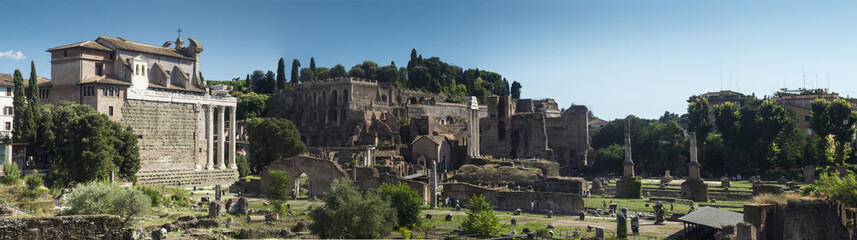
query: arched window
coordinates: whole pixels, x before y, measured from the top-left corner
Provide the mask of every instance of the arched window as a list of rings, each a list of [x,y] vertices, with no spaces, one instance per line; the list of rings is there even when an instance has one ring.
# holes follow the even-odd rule
[[[321,101],[320,101],[322,105],[323,106],[327,106],[327,102],[326,104],[327,99],[325,98],[327,98],[326,91],[323,91],[321,97]]]
[[[137,75],[139,75],[140,71],[140,65],[135,65],[136,69],[134,74]]]
[[[337,106],[338,104],[338,97],[337,90],[336,92],[335,90],[331,92],[331,96],[330,103],[331,106]]]
[[[348,89],[344,89],[343,92],[343,100],[344,104],[346,104],[350,101],[349,96],[349,94]]]
[[[142,67],[142,71],[141,75],[144,76],[146,76],[146,65],[143,65]]]

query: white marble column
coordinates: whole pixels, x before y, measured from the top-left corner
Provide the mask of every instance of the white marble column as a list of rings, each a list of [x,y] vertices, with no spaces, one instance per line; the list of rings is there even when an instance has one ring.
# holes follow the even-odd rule
[[[206,105],[206,125],[207,147],[207,158],[206,169],[210,170],[213,169],[214,164],[213,163],[214,153],[213,148],[214,150],[214,143],[213,139],[214,131],[213,126],[214,122],[213,111],[214,110],[211,105]]]
[[[229,140],[230,140],[229,147],[229,153],[228,157],[229,161],[229,167],[233,169],[238,169],[235,161],[236,153],[236,141],[237,143],[236,134],[236,107],[230,107],[230,117]]]
[[[225,110],[225,106],[220,106],[216,109],[218,109],[218,121],[217,125],[218,143],[218,149],[217,153],[218,157],[218,169],[225,169],[225,147],[226,149],[225,142],[225,128],[224,130],[225,124],[224,118]]]

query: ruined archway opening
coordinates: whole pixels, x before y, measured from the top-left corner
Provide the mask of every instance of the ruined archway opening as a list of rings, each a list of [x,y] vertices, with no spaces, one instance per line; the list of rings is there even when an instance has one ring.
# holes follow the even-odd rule
[[[309,178],[307,174],[302,172],[302,173],[297,176],[294,180],[292,194],[294,198],[299,199],[305,199],[309,197],[310,183]]]

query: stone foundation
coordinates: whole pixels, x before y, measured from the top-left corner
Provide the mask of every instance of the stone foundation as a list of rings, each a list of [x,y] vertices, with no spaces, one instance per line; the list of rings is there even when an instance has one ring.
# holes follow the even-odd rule
[[[124,223],[119,216],[111,215],[78,215],[74,216],[48,217],[16,218],[0,218],[0,239],[100,239],[132,239],[132,234],[133,230],[129,228],[124,228]]]
[[[699,179],[689,179],[681,184],[681,197],[685,199],[690,199],[697,202],[709,202],[709,195],[708,186],[703,180]]]
[[[183,187],[224,185],[230,185],[239,179],[238,173],[236,169],[192,170],[194,169],[164,169],[160,170],[146,170],[138,172],[136,175],[138,179],[137,183],[149,185],[155,185],[178,186],[179,184]]]
[[[466,183],[448,183],[443,185],[444,190],[442,194],[443,199],[449,197],[453,204],[457,199],[462,204],[467,204],[468,200],[475,194],[485,196],[486,201],[490,202],[494,205],[495,209],[508,210],[521,209],[528,212],[530,211],[530,203],[534,203],[534,211],[544,213],[550,211],[559,214],[578,214],[584,211],[583,199],[581,195],[568,193],[544,192],[508,191],[502,191],[481,187]]]

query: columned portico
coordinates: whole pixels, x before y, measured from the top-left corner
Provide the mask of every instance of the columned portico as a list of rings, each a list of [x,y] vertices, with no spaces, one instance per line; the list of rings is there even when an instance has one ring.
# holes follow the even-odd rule
[[[233,169],[238,169],[235,161],[236,149],[236,107],[230,107],[230,117],[229,140],[229,153],[228,157],[229,161],[229,167]]]
[[[214,133],[213,125],[214,123],[213,108],[210,104],[206,106],[206,124],[207,154],[207,158],[206,169],[211,170],[213,169],[214,163],[213,159],[214,157],[213,151],[214,147],[214,139],[213,141]]]
[[[225,106],[218,106],[218,124],[217,128],[218,142],[217,152],[218,160],[218,169],[225,169],[226,167],[225,162],[226,158],[225,151],[226,146],[225,143],[225,123],[224,118],[225,110]]]

